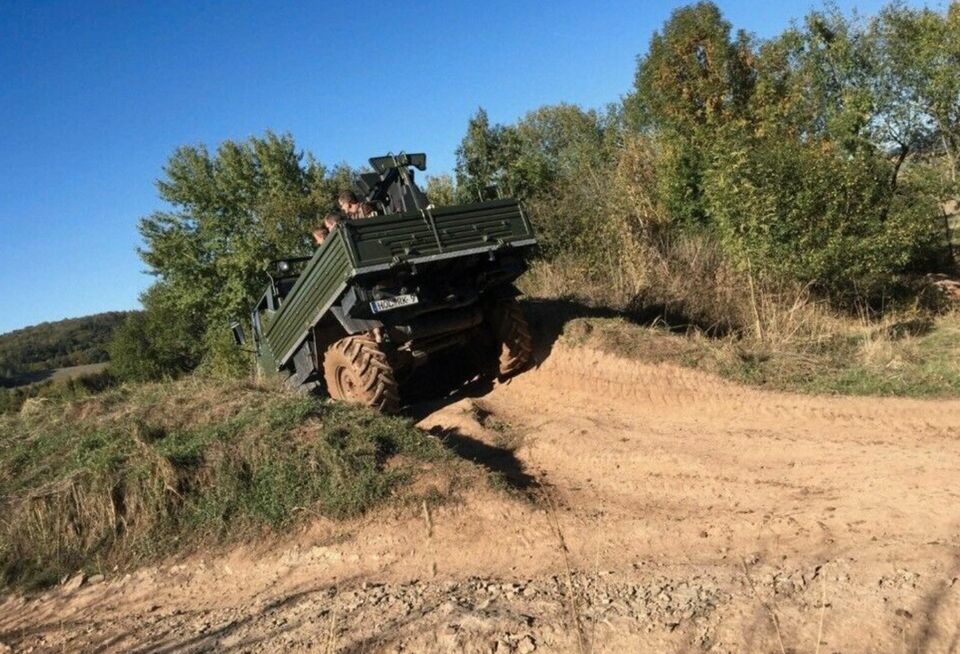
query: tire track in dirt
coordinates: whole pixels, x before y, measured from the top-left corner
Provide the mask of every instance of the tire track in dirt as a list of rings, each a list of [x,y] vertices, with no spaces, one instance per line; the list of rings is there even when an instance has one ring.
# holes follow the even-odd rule
[[[856,424],[861,427],[874,426],[886,433],[909,431],[911,435],[928,434],[933,437],[960,439],[960,400],[931,400],[837,396],[811,396],[760,390],[738,385],[699,371],[666,364],[650,364],[625,360],[600,351],[584,348],[571,348],[560,345],[555,348],[549,357],[532,371],[508,383],[512,393],[521,397],[543,398],[544,391],[566,397],[589,399],[589,403],[628,404],[652,416],[673,416],[691,412],[740,426],[773,420],[781,427],[800,422],[807,426]]]

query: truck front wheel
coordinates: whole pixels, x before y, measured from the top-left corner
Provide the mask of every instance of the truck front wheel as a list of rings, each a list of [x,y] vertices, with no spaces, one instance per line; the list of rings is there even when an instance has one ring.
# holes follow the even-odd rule
[[[323,363],[325,380],[328,391],[332,399],[370,406],[384,413],[396,413],[400,407],[399,389],[392,367],[380,346],[369,335],[359,334],[340,339],[326,350]]]

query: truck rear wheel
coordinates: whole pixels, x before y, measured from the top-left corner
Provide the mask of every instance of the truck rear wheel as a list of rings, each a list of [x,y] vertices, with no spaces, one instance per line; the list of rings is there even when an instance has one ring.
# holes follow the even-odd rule
[[[498,355],[497,372],[500,378],[508,377],[518,372],[528,365],[532,357],[532,341],[529,326],[519,304],[513,300],[493,304],[488,313],[488,320],[491,326],[496,343]]]
[[[324,375],[328,392],[333,399],[372,407],[384,413],[396,413],[400,406],[399,389],[392,367],[380,346],[370,337],[364,334],[341,338],[327,349],[323,361]]]

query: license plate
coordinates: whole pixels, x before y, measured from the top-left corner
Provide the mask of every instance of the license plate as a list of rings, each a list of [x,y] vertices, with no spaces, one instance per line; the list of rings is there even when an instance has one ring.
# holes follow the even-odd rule
[[[405,294],[379,300],[371,301],[370,306],[373,313],[378,313],[418,303],[418,297],[414,294]]]

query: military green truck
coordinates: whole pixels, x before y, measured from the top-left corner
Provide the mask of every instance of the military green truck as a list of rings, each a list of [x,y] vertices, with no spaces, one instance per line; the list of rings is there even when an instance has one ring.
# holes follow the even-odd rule
[[[497,199],[462,205],[435,207],[414,182],[414,169],[425,170],[425,154],[401,154],[369,159],[374,172],[362,174],[355,184],[358,197],[375,207],[379,216],[341,222],[309,258],[280,260],[251,316],[251,327],[259,372],[284,377],[294,386],[310,389],[324,386],[332,398],[371,406],[386,413],[400,410],[403,379],[437,352],[458,346],[487,364],[488,373],[503,378],[520,371],[531,359],[531,337],[513,283],[526,268],[526,256],[536,241],[529,221],[516,199]]]

